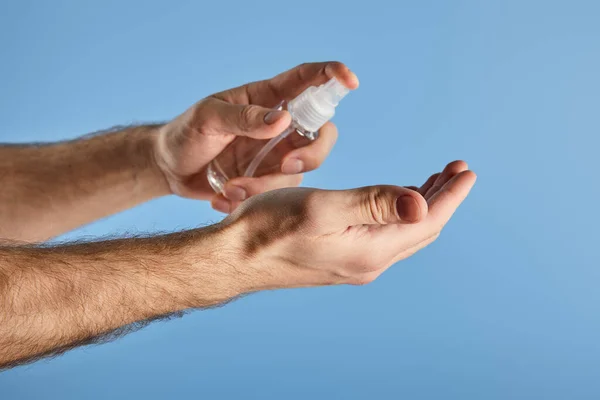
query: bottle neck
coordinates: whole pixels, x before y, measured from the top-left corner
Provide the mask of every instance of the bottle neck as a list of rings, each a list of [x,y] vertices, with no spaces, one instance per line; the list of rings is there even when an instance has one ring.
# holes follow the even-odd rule
[[[292,119],[291,126],[297,133],[306,138],[312,141],[316,140],[318,136],[318,132],[315,132],[307,130],[303,127],[300,124],[294,117],[293,113],[292,115]]]
[[[293,119],[302,127],[304,131],[315,132],[319,130],[322,125],[332,118],[335,112],[335,108],[325,103],[315,92],[315,87],[310,87],[295,98],[287,102],[287,109],[291,114]]]

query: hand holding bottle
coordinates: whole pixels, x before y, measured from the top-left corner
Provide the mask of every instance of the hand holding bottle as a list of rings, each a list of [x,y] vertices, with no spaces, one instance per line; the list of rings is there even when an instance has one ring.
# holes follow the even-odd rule
[[[327,122],[322,126],[316,139],[301,144],[306,139],[299,135],[292,135],[279,145],[276,152],[270,155],[279,159],[264,163],[266,169],[259,166],[254,177],[243,177],[249,158],[256,153],[257,144],[263,145],[286,130],[293,121],[288,111],[276,109],[279,105],[296,97],[309,87],[321,85],[335,78],[348,89],[355,89],[358,85],[358,79],[346,66],[338,62],[302,64],[271,79],[254,82],[218,93],[203,99],[172,121],[163,126],[156,142],[156,161],[163,172],[172,192],[184,197],[211,200],[213,208],[223,212],[230,212],[248,197],[274,189],[300,185],[302,173],[318,168],[330,152],[337,138],[337,129],[333,123]],[[239,171],[239,176],[227,181],[222,192],[217,194],[211,187],[206,177],[208,165],[221,153],[220,161],[230,170]],[[236,139],[226,153],[222,151]]]

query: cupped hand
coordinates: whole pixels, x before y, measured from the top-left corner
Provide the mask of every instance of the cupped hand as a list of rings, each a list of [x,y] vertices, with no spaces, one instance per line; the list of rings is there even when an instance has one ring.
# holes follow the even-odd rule
[[[230,250],[242,255],[239,268],[247,273],[252,284],[248,291],[268,289],[337,284],[365,284],[371,282],[393,264],[408,257],[434,241],[474,185],[476,176],[463,161],[456,161],[447,165],[442,172],[431,176],[420,188],[381,185],[338,191],[297,188],[277,190],[251,198],[223,221],[223,230],[231,235]]]
[[[299,186],[303,173],[318,168],[330,152],[337,139],[337,128],[330,121],[320,129],[318,139],[306,146],[291,150],[281,161],[281,171],[258,177],[237,177],[227,183],[223,194],[215,194],[206,179],[206,170],[209,163],[218,155],[237,137],[263,140],[277,136],[291,123],[291,116],[287,111],[274,110],[281,102],[291,100],[308,87],[322,84],[334,76],[350,89],[358,87],[358,79],[344,64],[337,62],[323,62],[303,64],[270,79],[254,82],[212,95],[200,101],[172,121],[162,127],[156,141],[155,158],[172,192],[183,197],[210,200],[214,209],[227,213],[234,209],[244,200],[254,195],[278,188]],[[233,159],[224,162],[235,165],[239,160]],[[245,149],[236,149],[243,154]]]

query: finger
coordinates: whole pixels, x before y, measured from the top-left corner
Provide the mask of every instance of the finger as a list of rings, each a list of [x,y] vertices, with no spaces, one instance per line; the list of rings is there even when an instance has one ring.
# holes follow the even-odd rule
[[[405,186],[405,188],[415,191],[419,192],[417,191],[420,189],[415,186]]]
[[[291,115],[286,111],[281,111],[270,109],[255,105],[251,105],[231,104],[218,99],[209,99],[206,104],[202,106],[199,115],[201,115],[201,120],[198,124],[198,128],[206,133],[216,135],[233,134],[239,136],[245,136],[257,139],[266,139],[274,137],[281,133],[291,122]]]
[[[443,187],[445,183],[461,172],[468,169],[467,163],[461,160],[457,160],[452,162],[447,165],[431,187],[428,190],[424,196],[427,200],[431,197],[439,190]]]
[[[233,209],[237,208],[235,202],[240,202],[252,196],[262,193],[277,189],[289,187],[295,187],[301,184],[303,176],[300,174],[295,175],[275,174],[270,174],[258,177],[241,177],[235,178],[227,182],[224,188],[223,194],[226,199],[232,201],[231,208]]]
[[[407,257],[435,240],[456,209],[464,199],[475,182],[475,174],[471,171],[464,171],[447,182],[428,203],[428,213],[423,223],[408,225],[389,225],[373,231],[372,237],[375,241],[377,247],[391,253],[399,253],[394,262]]]
[[[264,85],[268,87],[272,95],[279,100],[290,100],[296,97],[303,91],[310,86],[320,85],[335,77],[345,86],[353,90],[359,87],[359,82],[357,76],[345,65],[339,62],[324,62],[320,63],[309,63],[303,64],[282,73],[267,81]],[[249,87],[250,93],[252,90],[261,89],[261,85]],[[257,100],[261,100],[261,91],[257,90]]]
[[[292,151],[285,156],[282,161],[281,171],[285,174],[297,174],[303,172],[307,172],[316,169],[320,166],[330,153],[336,142],[338,137],[338,133],[337,129],[333,123],[327,122],[319,131],[317,139],[307,145]]]
[[[214,96],[234,103],[255,104],[267,107],[273,107],[281,101],[293,99],[308,87],[322,84],[334,77],[350,89],[355,89],[359,86],[358,78],[343,64],[339,62],[320,62],[316,63],[308,63],[297,66],[270,79],[254,82],[218,94]]]
[[[436,173],[432,175],[427,179],[427,180],[418,190],[420,194],[424,196],[427,192],[433,185],[437,179],[439,177],[440,173]]]
[[[453,214],[469,193],[476,180],[476,174],[469,170],[460,173],[447,182],[434,196],[429,199],[429,211],[428,218],[434,226],[438,227],[438,232],[446,224]]]
[[[230,200],[226,199],[223,195],[224,194],[216,194],[211,200],[211,207],[217,211],[219,211],[226,214],[230,213],[232,210],[232,205]]]
[[[381,225],[403,223],[415,223],[423,219],[427,213],[427,204],[424,198],[418,193],[412,190],[396,186],[380,185],[348,190],[315,192],[315,209],[321,210],[318,217],[322,222],[338,228],[344,228],[355,225]]]

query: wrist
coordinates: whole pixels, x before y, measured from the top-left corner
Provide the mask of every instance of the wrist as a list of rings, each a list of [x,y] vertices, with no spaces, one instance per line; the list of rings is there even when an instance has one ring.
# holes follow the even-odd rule
[[[171,123],[170,123],[156,127],[152,135],[152,159],[159,178],[169,194],[182,195],[178,189],[181,179],[178,175],[173,172],[173,168],[177,163],[177,157],[173,155],[171,140],[174,136],[172,133]]]
[[[231,285],[236,288],[238,295],[259,291],[281,289],[304,285],[297,285],[297,281],[302,280],[302,274],[278,251],[277,246],[273,246],[273,239],[267,232],[272,229],[272,225],[265,226],[261,221],[254,218],[241,217],[241,218],[230,216],[214,227],[215,245],[216,251],[213,256],[218,260],[219,268],[225,266],[225,271],[229,272],[232,279]]]
[[[137,154],[141,157],[140,167],[136,178],[141,177],[146,182],[146,186],[155,193],[157,197],[172,194],[169,184],[157,158],[157,149],[160,131],[163,125],[155,124],[157,125],[146,125],[142,127],[143,131],[136,135],[132,135],[134,138],[134,147],[133,152]]]
[[[181,262],[189,267],[188,278],[191,298],[198,308],[222,303],[255,290],[259,276],[247,258],[244,254],[238,228],[220,223],[203,228],[190,231],[182,239],[184,248],[180,255]]]

